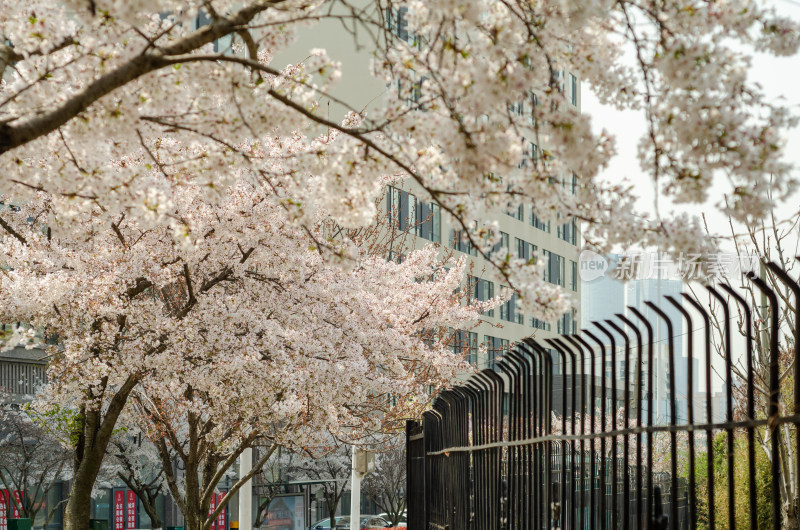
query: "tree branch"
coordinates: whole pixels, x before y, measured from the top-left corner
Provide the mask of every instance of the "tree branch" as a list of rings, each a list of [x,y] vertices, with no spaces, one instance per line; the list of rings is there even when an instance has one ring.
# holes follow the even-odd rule
[[[25,237],[18,233],[13,227],[0,217],[0,227],[1,227],[12,236],[19,241],[24,245],[27,245],[28,243]]]
[[[246,25],[257,15],[270,7],[284,2],[284,0],[263,0],[254,3],[227,17],[221,17],[168,46],[150,51],[151,44],[139,55],[90,83],[80,92],[71,97],[60,106],[55,109],[12,126],[8,122],[0,124],[0,155],[54,131],[74,118],[104,96],[144,75],[172,64],[169,56],[189,53],[224,36],[239,30]],[[6,64],[5,58],[0,58]]]

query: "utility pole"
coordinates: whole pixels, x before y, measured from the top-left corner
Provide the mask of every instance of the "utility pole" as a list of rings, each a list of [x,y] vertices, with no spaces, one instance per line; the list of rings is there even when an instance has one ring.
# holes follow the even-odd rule
[[[352,452],[351,498],[350,515],[350,530],[360,530],[360,521],[361,517],[360,508],[360,490],[361,480],[372,468],[374,454],[362,449],[356,448],[354,445]]]
[[[252,530],[252,479],[250,479],[238,490],[239,530]],[[252,469],[253,448],[247,447],[241,454],[239,458],[240,462],[239,473],[240,478],[248,474]]]

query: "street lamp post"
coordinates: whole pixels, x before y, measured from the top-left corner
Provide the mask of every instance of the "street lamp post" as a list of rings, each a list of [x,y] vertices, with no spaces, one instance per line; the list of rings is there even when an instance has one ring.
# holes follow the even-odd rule
[[[351,485],[350,529],[351,530],[360,530],[360,521],[361,517],[360,510],[360,491],[361,479],[371,470],[374,457],[374,454],[362,449],[353,447],[351,460],[352,464]]]
[[[249,479],[239,490],[238,504],[239,512],[239,530],[252,530],[252,479]],[[241,453],[240,457],[239,478],[243,477],[252,471],[252,448],[248,447]]]

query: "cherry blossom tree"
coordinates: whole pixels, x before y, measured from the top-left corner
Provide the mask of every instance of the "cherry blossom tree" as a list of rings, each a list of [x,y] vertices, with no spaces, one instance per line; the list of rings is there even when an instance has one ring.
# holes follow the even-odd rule
[[[782,132],[797,122],[788,110],[769,101],[746,73],[754,53],[793,55],[799,46],[797,24],[756,1],[561,1],[432,1],[266,0],[140,1],[98,0],[12,0],[0,19],[0,66],[4,79],[0,92],[0,193],[23,201],[39,190],[70,198],[67,213],[100,205],[108,226],[122,215],[170,224],[178,234],[194,230],[189,219],[170,218],[171,195],[152,187],[146,176],[154,166],[175,182],[190,182],[219,197],[241,171],[262,179],[264,169],[253,153],[265,136],[283,139],[275,144],[278,156],[292,155],[291,170],[315,174],[315,186],[298,177],[286,200],[298,223],[309,223],[303,212],[308,204],[320,202],[342,226],[365,226],[375,217],[374,194],[383,173],[411,179],[448,214],[507,284],[519,292],[523,310],[552,321],[569,307],[561,290],[543,281],[539,268],[494,247],[497,231],[492,224],[473,223],[486,210],[531,203],[539,218],[582,219],[585,240],[603,252],[616,244],[660,245],[662,251],[708,249],[699,221],[687,215],[637,211],[631,187],[607,184],[597,176],[615,152],[612,133],[592,131],[589,118],[578,111],[573,74],[605,103],[642,112],[648,124],[639,148],[642,170],[662,195],[681,203],[705,202],[715,174],[728,180],[731,202],[717,205],[738,219],[762,216],[797,187],[783,155]],[[373,53],[373,74],[387,85],[388,96],[362,113],[363,102],[351,105],[357,116],[342,123],[327,117],[325,100],[349,107],[331,91],[341,74],[337,58],[312,48],[301,65],[282,68],[270,60],[324,21],[341,22],[342,36]],[[290,139],[317,137],[322,131],[339,137],[338,142],[317,141],[298,151]],[[767,176],[775,175],[776,195],[766,193]],[[575,176],[575,186],[552,185]]]
[[[48,493],[62,481],[69,479],[71,471],[70,452],[63,447],[58,439],[48,432],[27,413],[25,406],[18,403],[13,404],[6,399],[0,399],[0,485],[8,492],[23,492],[22,496],[11,495],[7,500],[19,513],[21,517],[29,518],[38,524],[37,516],[43,515],[43,529],[64,503],[47,504]]]
[[[169,488],[193,529],[205,528],[217,513],[208,514],[211,495],[222,476],[243,450],[262,437],[274,446],[304,447],[325,431],[348,440],[380,428],[382,422],[418,414],[428,401],[427,388],[443,386],[466,366],[462,357],[450,351],[445,338],[434,338],[436,329],[461,328],[476,320],[487,304],[461,305],[456,292],[463,278],[464,262],[441,263],[434,247],[409,253],[401,264],[375,254],[369,230],[343,230],[318,208],[313,226],[297,226],[287,219],[284,196],[276,180],[258,187],[245,181],[226,190],[224,199],[207,199],[204,190],[186,186],[170,215],[191,220],[198,232],[178,240],[167,226],[147,226],[123,215],[109,228],[100,209],[73,214],[67,223],[81,230],[59,230],[61,199],[45,193],[6,216],[15,235],[2,239],[2,259],[9,267],[0,283],[4,303],[0,320],[29,322],[32,329],[59,336],[59,345],[51,346],[50,385],[39,407],[72,407],[76,468],[65,519],[71,529],[86,523],[91,489],[126,404],[130,401],[139,428],[156,443]],[[173,456],[185,461],[187,472],[183,486],[170,473]],[[164,185],[163,176],[153,172],[153,186]],[[247,476],[229,490],[235,492]]]

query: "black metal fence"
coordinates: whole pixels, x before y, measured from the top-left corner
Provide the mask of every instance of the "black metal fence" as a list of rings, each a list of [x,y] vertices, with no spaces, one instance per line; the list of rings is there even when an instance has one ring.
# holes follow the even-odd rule
[[[764,298],[758,313],[729,284],[706,288],[718,311],[711,311],[694,296],[683,293],[683,301],[667,296],[662,305],[646,302],[656,318],[650,319],[632,306],[628,317],[618,313],[614,319],[593,323],[600,332],[587,331],[542,341],[526,338],[493,369],[480,371],[463,384],[440,393],[422,420],[407,425],[408,485],[408,522],[410,530],[468,530],[568,528],[797,528],[800,472],[800,363],[793,362],[800,326],[795,304],[800,301],[800,286],[777,266],[767,265],[777,291],[760,278],[749,275],[751,292]],[[706,366],[704,382],[706,401],[698,406],[691,397],[685,404],[686,419],[677,415],[675,341],[685,340],[689,360],[685,376],[690,390],[698,376],[690,361],[696,354]],[[669,398],[668,420],[658,421],[654,416],[654,349],[660,348],[653,329],[665,324]],[[723,403],[712,405],[712,364],[722,373]],[[676,309],[686,323],[686,332],[676,336],[663,304]],[[623,374],[614,373],[620,356],[624,357]],[[734,366],[743,367],[734,378]],[[766,316],[763,323],[753,316]],[[613,369],[607,375],[607,360]]]

